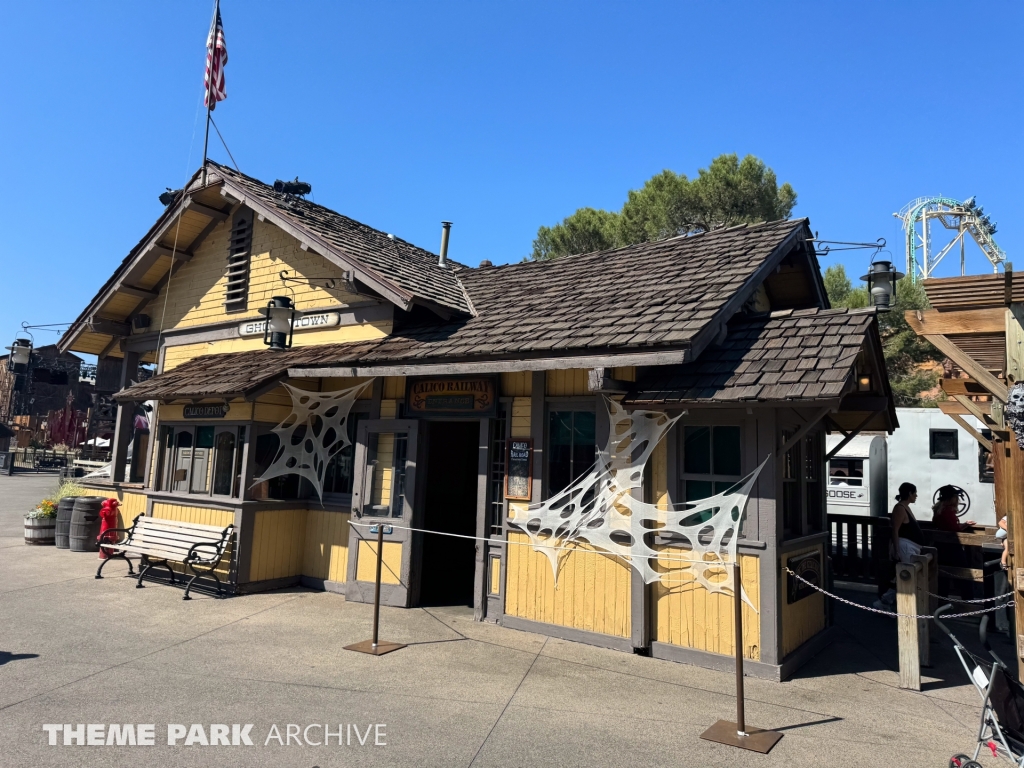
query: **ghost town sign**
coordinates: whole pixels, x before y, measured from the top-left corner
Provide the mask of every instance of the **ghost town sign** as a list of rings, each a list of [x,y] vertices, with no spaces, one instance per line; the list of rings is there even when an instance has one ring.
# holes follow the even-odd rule
[[[491,377],[473,377],[418,380],[410,385],[408,397],[408,410],[410,415],[453,415],[472,417],[486,417],[493,414],[496,400],[496,390],[495,379]]]
[[[294,322],[294,331],[298,332],[338,326],[341,320],[340,312],[327,312],[299,315]],[[263,336],[266,323],[266,319],[253,319],[239,323],[238,330],[240,336]]]

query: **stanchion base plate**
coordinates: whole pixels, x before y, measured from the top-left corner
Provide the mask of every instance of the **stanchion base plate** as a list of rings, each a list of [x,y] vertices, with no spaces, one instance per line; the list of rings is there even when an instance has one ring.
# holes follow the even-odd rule
[[[374,648],[372,640],[366,640],[351,645],[345,646],[344,649],[373,655],[380,656],[406,647],[406,645],[397,643],[383,641],[379,641]]]
[[[718,743],[745,749],[763,754],[767,754],[784,735],[778,732],[746,726],[746,735],[740,736],[737,731],[737,723],[728,721],[720,720],[701,734],[700,738]]]

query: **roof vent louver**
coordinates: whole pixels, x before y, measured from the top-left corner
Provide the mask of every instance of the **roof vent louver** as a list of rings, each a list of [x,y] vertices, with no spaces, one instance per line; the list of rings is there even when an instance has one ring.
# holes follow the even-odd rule
[[[238,312],[247,310],[253,223],[253,213],[251,209],[243,208],[235,216],[232,224],[226,270],[227,281],[225,297],[225,311],[230,312]]]

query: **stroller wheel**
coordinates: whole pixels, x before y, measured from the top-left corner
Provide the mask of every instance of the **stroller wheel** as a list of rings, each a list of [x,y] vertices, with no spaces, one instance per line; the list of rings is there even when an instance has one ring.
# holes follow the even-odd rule
[[[970,756],[962,753],[952,756],[949,762],[949,768],[964,768],[969,763],[973,762]]]
[[[968,760],[962,764],[962,768],[984,768],[981,764],[973,760]]]

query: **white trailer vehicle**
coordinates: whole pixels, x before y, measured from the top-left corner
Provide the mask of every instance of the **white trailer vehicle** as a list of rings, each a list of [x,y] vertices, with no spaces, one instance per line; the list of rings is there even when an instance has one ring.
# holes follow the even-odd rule
[[[862,434],[852,440],[829,461],[828,510],[832,514],[887,515],[894,504],[900,483],[909,482],[917,486],[919,497],[913,508],[921,521],[931,521],[931,509],[937,489],[949,483],[965,490],[971,505],[963,516],[982,525],[996,525],[991,465],[987,453],[972,436],[936,408],[897,408],[900,427],[892,435]],[[828,435],[827,442],[829,452],[842,441],[842,435]],[[970,415],[964,419],[984,435],[984,427]]]

